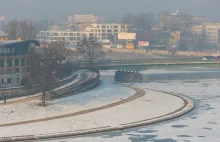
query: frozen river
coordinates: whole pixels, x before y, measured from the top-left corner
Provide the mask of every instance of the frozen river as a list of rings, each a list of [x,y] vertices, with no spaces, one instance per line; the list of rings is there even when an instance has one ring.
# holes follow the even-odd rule
[[[216,142],[220,141],[220,134],[219,136],[220,127],[220,79],[213,79],[216,77],[211,77],[212,72],[210,70],[210,79],[190,79],[188,78],[184,80],[167,80],[155,81],[147,83],[137,84],[132,84],[143,88],[147,88],[183,94],[183,95],[191,97],[194,101],[196,105],[196,109],[184,116],[180,118],[166,122],[149,126],[147,126],[121,131],[100,134],[94,135],[90,135],[85,137],[69,138],[57,140],[52,140],[49,142],[123,142],[186,142]],[[189,69],[185,72],[190,72],[193,70]],[[161,70],[162,73],[167,72]],[[161,72],[158,69],[157,72]]]

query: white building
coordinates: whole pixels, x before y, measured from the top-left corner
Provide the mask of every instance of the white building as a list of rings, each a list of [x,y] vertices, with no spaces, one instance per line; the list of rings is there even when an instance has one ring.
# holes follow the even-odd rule
[[[72,16],[69,16],[68,19],[68,23],[79,23],[77,22],[82,23],[98,23],[99,19],[99,17],[94,15],[95,14],[86,14],[78,15],[80,14],[76,14]]]
[[[124,32],[128,32],[128,25],[122,24],[110,23],[112,24],[91,24],[91,26],[86,28],[85,31],[90,32],[90,35],[96,37],[96,38],[104,40],[104,39],[108,39],[113,35],[117,35],[119,33]]]
[[[51,43],[49,42],[60,41],[64,41],[68,44],[72,44],[76,45],[76,44],[80,43],[81,40],[83,36],[87,36],[88,34],[88,32],[74,31],[58,31],[54,30],[56,31],[40,31],[40,32],[37,36],[37,40],[41,42],[47,42]]]
[[[205,28],[206,38],[209,43],[217,45],[219,41],[218,42],[219,37],[220,23],[220,22],[216,23],[207,23],[203,24],[205,25]]]
[[[196,25],[192,26],[192,33],[194,34],[201,35],[202,33],[205,29],[205,25]]]
[[[125,32],[129,31],[128,30],[127,25],[121,24],[90,24],[92,25],[88,27],[84,30],[86,31],[74,31],[70,30],[62,31],[53,30],[49,31],[42,31],[37,35],[37,39],[41,42],[46,41],[46,42],[59,41],[64,41],[68,44],[73,44],[75,45],[79,43],[83,37],[91,37],[96,38],[102,40],[108,39],[113,35],[118,35],[118,33]]]

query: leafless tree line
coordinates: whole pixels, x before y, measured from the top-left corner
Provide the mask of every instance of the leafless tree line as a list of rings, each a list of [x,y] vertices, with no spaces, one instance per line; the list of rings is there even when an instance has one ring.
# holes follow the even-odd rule
[[[144,13],[140,13],[136,15],[129,13],[125,14],[122,20],[122,21],[124,24],[128,24],[133,25],[139,30],[151,31],[153,26],[154,25],[156,20],[155,19],[155,15],[151,12],[146,12]]]
[[[35,39],[36,37],[37,32],[35,24],[36,23],[32,20],[27,19],[23,20],[18,20],[14,19],[16,20],[12,20],[8,22],[6,29],[6,31],[5,31],[8,36],[9,39],[12,40],[18,40],[16,39],[21,38],[23,40],[28,40]]]

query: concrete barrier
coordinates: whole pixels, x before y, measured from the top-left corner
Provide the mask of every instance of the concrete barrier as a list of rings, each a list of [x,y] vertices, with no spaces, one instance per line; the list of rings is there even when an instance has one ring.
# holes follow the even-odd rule
[[[203,52],[189,51],[177,51],[175,55],[176,56],[192,56],[196,57],[209,56],[215,53],[216,52]],[[147,54],[158,55],[170,55],[168,51],[169,50],[151,50],[147,52]]]

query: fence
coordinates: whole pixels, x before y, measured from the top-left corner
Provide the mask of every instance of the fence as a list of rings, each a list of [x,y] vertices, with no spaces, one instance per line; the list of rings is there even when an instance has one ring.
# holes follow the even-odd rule
[[[196,57],[209,56],[211,55],[216,52],[202,52],[188,51],[177,51],[175,55],[184,56],[194,56]],[[169,50],[151,50],[147,53],[149,54],[158,55],[170,55],[168,51]]]
[[[84,81],[83,81],[79,83],[74,84],[66,88],[64,88],[53,93],[51,97],[53,98],[51,99],[54,99],[64,97],[71,95],[73,95],[77,93],[82,92],[87,90],[92,89],[98,86],[100,82],[100,75],[99,70],[95,69],[96,68],[92,68],[86,67],[88,68],[82,68],[80,69],[85,69],[95,73],[94,77],[88,80]]]

